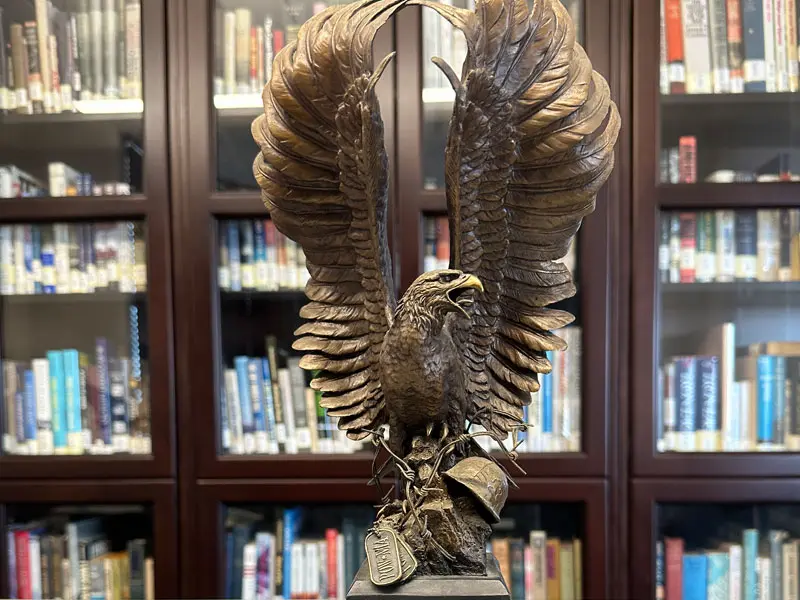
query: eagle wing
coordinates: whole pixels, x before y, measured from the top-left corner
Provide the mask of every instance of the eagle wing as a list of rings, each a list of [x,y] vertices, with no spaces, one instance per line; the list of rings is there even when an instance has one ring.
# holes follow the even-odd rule
[[[435,9],[465,34],[468,51],[460,79],[442,59],[434,59],[453,85],[456,97],[446,150],[445,175],[450,228],[451,266],[479,276],[485,288],[474,303],[472,319],[455,332],[468,369],[471,404],[468,415],[497,435],[507,433],[523,420],[523,407],[530,403],[530,393],[539,390],[538,374],[552,371],[544,352],[566,348],[566,343],[550,331],[572,322],[571,314],[544,307],[576,293],[570,272],[559,260],[564,257],[585,216],[594,210],[596,194],[611,173],[614,161],[613,148],[621,125],[605,79],[594,71],[583,49],[575,41],[574,26],[559,0],[533,0],[530,11],[525,0],[477,0],[474,12],[427,0],[413,0]]]
[[[263,91],[264,113],[253,122],[252,133],[261,150],[254,163],[254,174],[262,190],[262,197],[276,228],[303,248],[310,276],[305,291],[309,301],[299,313],[306,321],[297,331],[293,348],[304,353],[300,366],[318,372],[310,385],[323,393],[321,403],[352,439],[361,439],[387,419],[379,378],[379,355],[384,336],[389,329],[396,302],[387,238],[387,159],[375,84],[393,55],[389,55],[373,70],[372,43],[378,29],[403,4],[401,0],[364,0],[347,5],[331,7],[311,18],[299,29],[298,38],[275,55],[272,78]]]

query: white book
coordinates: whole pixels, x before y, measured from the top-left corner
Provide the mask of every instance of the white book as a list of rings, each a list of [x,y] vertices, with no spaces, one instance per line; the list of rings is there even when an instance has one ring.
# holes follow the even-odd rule
[[[283,405],[283,411],[284,423],[286,430],[285,452],[288,454],[298,454],[298,446],[294,420],[294,408],[292,394],[292,387],[289,369],[281,367],[278,371],[278,380],[281,398],[280,399]]]
[[[773,12],[776,68],[776,91],[781,92],[789,92],[789,70],[787,40],[786,19],[786,4],[787,0],[773,0]]]
[[[231,432],[230,449],[231,454],[238,455],[244,454],[244,441],[240,402],[238,390],[238,384],[237,375],[235,369],[226,369],[224,373],[228,415],[228,420]]]
[[[764,41],[765,47],[765,56],[766,84],[767,92],[776,92],[778,87],[777,76],[776,48],[774,14],[774,0],[763,0]]]
[[[305,542],[297,541],[292,544],[290,551],[291,558],[290,573],[290,585],[291,597],[296,598],[300,598],[305,597],[306,586],[305,563]]]
[[[770,558],[762,557],[756,557],[756,576],[757,582],[758,600],[780,600],[773,598],[772,589],[772,575],[771,570],[772,566],[772,562]]]
[[[742,600],[742,546],[739,544],[733,544],[728,548],[729,562],[729,582],[728,586],[729,594],[729,600]]]
[[[70,292],[70,274],[69,251],[69,228],[68,224],[58,223],[53,225],[55,248],[55,257],[54,257],[56,281],[56,292],[60,294],[65,294]]]
[[[319,597],[320,587],[320,573],[319,546],[317,542],[307,542],[305,545],[305,561],[304,568],[305,574],[304,585],[302,590],[306,598],[315,598]]]
[[[37,414],[37,434],[39,454],[51,456],[54,452],[54,442],[52,426],[52,408],[50,396],[49,361],[45,358],[32,359],[32,367],[36,400]]]
[[[736,385],[740,412],[738,432],[739,434],[738,446],[739,451],[752,451],[756,448],[753,443],[756,423],[752,422],[751,415],[755,412],[751,410],[755,399],[752,382],[748,381],[739,381]]]
[[[783,543],[783,563],[784,567],[782,572],[783,578],[783,592],[784,600],[800,600],[800,590],[798,587],[798,550],[800,543],[796,540]]]
[[[246,543],[243,549],[242,576],[242,600],[256,600],[256,568],[257,558],[256,545],[254,542]]]
[[[224,49],[221,50],[224,56],[223,69],[223,81],[225,94],[236,94],[236,53],[235,49],[236,41],[236,16],[233,10],[224,12],[223,19],[223,24],[224,32],[223,37]]]
[[[547,575],[546,552],[546,540],[547,536],[545,531],[538,530],[530,531],[529,538],[529,542],[531,549],[532,575],[532,587],[531,591],[533,599],[545,599],[547,596]]]
[[[717,261],[716,274],[716,281],[723,282],[732,282],[735,278],[735,263],[736,259],[735,234],[735,213],[731,210],[718,210],[716,213],[716,257]]]
[[[686,85],[686,92],[690,94],[705,94],[712,93],[712,80],[709,17],[709,7],[706,0],[681,0],[685,63],[687,80]]]
[[[531,402],[528,407],[527,420],[528,428],[526,434],[526,452],[542,452],[541,441],[542,409],[541,392],[530,392]],[[541,386],[541,375],[539,378]]]
[[[29,557],[29,575],[32,593],[31,597],[35,599],[42,599],[41,562],[41,556],[40,539],[38,535],[31,533],[29,537],[28,545]]]
[[[660,64],[660,93],[667,96],[670,92],[669,68],[667,57],[666,23],[665,18],[665,0],[660,0]]]
[[[343,534],[339,533],[337,536],[336,560],[337,572],[336,582],[337,580],[337,598],[344,598],[348,584],[344,582],[345,577],[344,558],[345,558],[344,545],[344,539]]]
[[[712,66],[712,78],[713,94],[731,93],[730,71],[728,57],[726,6],[726,0],[707,0],[708,6],[709,18],[710,43]]]

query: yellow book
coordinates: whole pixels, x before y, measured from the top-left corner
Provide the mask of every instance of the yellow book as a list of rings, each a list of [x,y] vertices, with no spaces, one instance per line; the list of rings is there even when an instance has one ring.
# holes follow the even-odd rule
[[[153,558],[147,558],[144,563],[145,567],[145,600],[154,600],[155,596],[154,577],[154,562]]]
[[[560,556],[559,560],[560,572],[559,576],[560,586],[560,596],[561,600],[575,600],[574,590],[573,553],[573,544],[570,542],[563,542],[560,546]]]
[[[574,600],[583,600],[582,579],[582,543],[580,539],[575,538],[572,542],[573,550],[573,567],[574,589]]]
[[[492,552],[499,565],[500,570],[507,588],[511,591],[511,583],[510,544],[508,538],[496,538],[491,541]]]
[[[555,538],[548,538],[546,544],[547,574],[547,600],[562,600],[561,595],[561,584],[560,548],[561,544],[559,539]]]

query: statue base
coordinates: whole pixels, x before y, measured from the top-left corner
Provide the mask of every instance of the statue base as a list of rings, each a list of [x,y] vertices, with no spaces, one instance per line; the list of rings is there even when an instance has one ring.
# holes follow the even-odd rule
[[[491,554],[487,554],[487,576],[462,576],[454,575],[436,576],[416,575],[406,582],[399,585],[383,587],[376,586],[371,582],[366,561],[360,568],[346,596],[347,600],[386,600],[390,599],[437,600],[444,598],[451,598],[465,600],[510,600],[510,593],[503,580],[497,561]]]

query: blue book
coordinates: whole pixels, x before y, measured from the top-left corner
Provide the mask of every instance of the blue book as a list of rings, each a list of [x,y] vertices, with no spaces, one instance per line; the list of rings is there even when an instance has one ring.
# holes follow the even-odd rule
[[[42,292],[45,294],[56,294],[55,260],[54,255],[55,251],[53,227],[48,227],[42,232],[41,251],[40,256],[42,271]]]
[[[239,238],[239,229],[236,221],[232,220],[228,222],[228,253],[230,272],[230,289],[233,291],[241,291],[242,287],[241,268],[241,258]]]
[[[683,356],[674,358],[675,370],[675,379],[678,441],[678,450],[697,450],[696,441],[698,403],[697,393],[698,389],[697,361],[695,356]]]
[[[756,390],[757,410],[757,444],[770,444],[775,442],[774,438],[775,404],[776,389],[775,376],[775,357],[766,355],[757,356]]]
[[[233,598],[234,589],[233,564],[234,559],[233,555],[234,537],[232,531],[227,531],[225,535],[225,584],[225,598]]]
[[[302,507],[294,507],[285,510],[284,517],[283,561],[283,598],[291,598],[291,582],[292,564],[291,556],[292,546],[296,539],[301,527],[303,515],[303,511]]]
[[[775,400],[772,438],[775,444],[782,445],[786,443],[787,421],[784,417],[787,413],[787,398],[786,381],[787,377],[786,366],[787,366],[786,357],[782,356],[773,356],[775,388]]]
[[[708,570],[708,600],[729,600],[729,556],[727,552],[710,552],[707,554]]]
[[[234,366],[237,377],[237,384],[241,409],[242,421],[242,428],[244,439],[245,453],[250,454],[254,452],[254,433],[255,429],[254,424],[253,407],[247,373],[248,365],[248,357],[244,356],[238,356],[234,358]]]
[[[757,600],[758,596],[757,587],[756,564],[756,560],[758,556],[759,534],[757,529],[746,529],[743,533],[743,554],[742,579],[743,583],[742,588],[742,600]]]
[[[109,367],[108,344],[106,338],[97,338],[95,344],[98,399],[98,417],[99,427],[98,427],[102,442],[107,449],[111,449],[111,411],[110,388]]]
[[[542,433],[553,433],[553,385],[552,374],[544,374],[541,379],[540,391],[542,408],[542,418],[541,429]],[[547,351],[546,356],[551,365],[553,364],[553,351]]]
[[[29,448],[35,448],[37,439],[37,417],[36,398],[33,374],[31,369],[25,369],[23,376],[24,436]]]
[[[252,405],[254,429],[256,433],[256,448],[257,452],[262,453],[268,452],[268,442],[266,421],[263,400],[263,392],[262,369],[259,358],[249,358],[247,366],[248,374],[248,380]]]
[[[253,223],[254,251],[254,263],[256,288],[261,289],[265,288],[267,284],[266,261],[266,241],[264,223],[262,219],[256,219]]]
[[[63,358],[65,381],[66,424],[69,453],[81,453],[83,444],[81,420],[81,402],[79,356],[78,351],[73,349],[63,350]]]
[[[744,72],[745,78],[744,89],[745,93],[762,92],[767,92],[766,71],[765,40],[763,6],[763,0],[741,0],[741,16],[743,43]]]
[[[707,568],[707,558],[705,554],[691,554],[683,554],[683,570],[682,574],[683,578],[683,595],[682,600],[707,600],[707,583],[708,579]]]
[[[67,421],[66,388],[64,369],[64,359],[62,351],[47,351],[50,381],[50,393],[52,408],[52,426],[54,442],[54,450],[56,454],[67,454]]]

